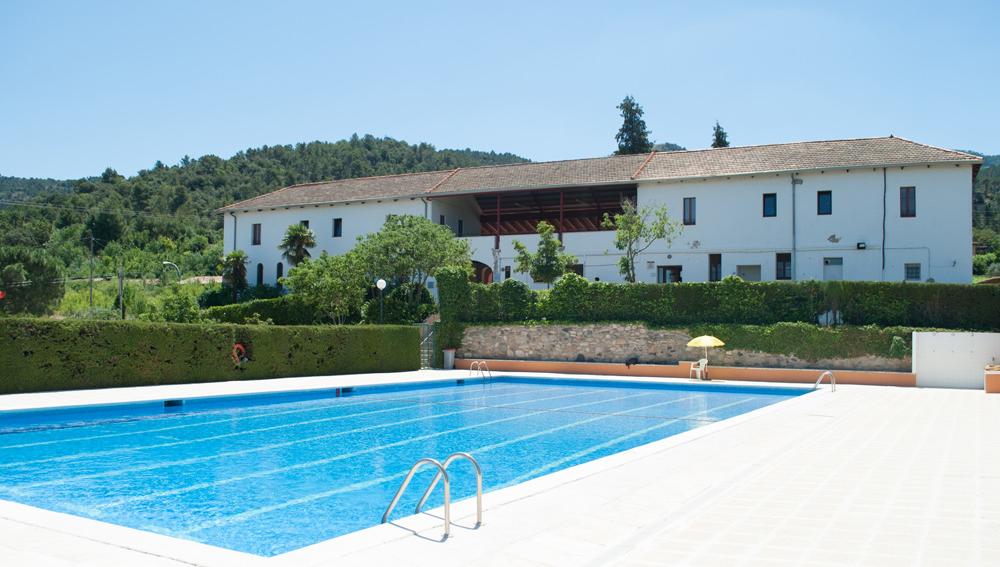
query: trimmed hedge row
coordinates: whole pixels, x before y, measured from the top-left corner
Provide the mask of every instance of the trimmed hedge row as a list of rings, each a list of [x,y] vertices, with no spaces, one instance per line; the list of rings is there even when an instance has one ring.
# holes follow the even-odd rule
[[[211,307],[203,311],[205,318],[221,323],[243,324],[255,318],[262,320],[270,319],[274,325],[310,325],[323,322],[316,310],[294,295],[288,295],[277,298],[252,300],[242,303]]]
[[[723,324],[692,325],[686,329],[691,336],[710,335],[718,337],[726,343],[724,350],[736,349],[794,356],[805,360],[814,361],[821,359],[872,356],[895,358],[904,358],[910,355],[913,328],[902,327],[852,326],[823,327],[807,323],[778,323],[767,326]]]
[[[127,321],[62,321],[22,318],[0,318],[0,368],[4,369],[0,383],[0,394],[76,389],[241,380],[284,377],[415,370],[419,368],[419,330],[412,326],[303,326],[291,327],[264,325],[174,324]],[[230,358],[235,341],[245,344],[250,360],[238,365]]]
[[[593,322],[610,321],[640,322],[660,326],[720,323],[764,325],[782,322],[816,322],[824,313],[835,312],[840,322],[857,325],[909,326],[981,330],[1000,330],[1000,286],[985,286],[921,283],[857,282],[747,282],[735,277],[712,283],[648,284],[619,284],[589,281],[575,274],[564,275],[551,290],[533,291],[519,281],[507,280],[499,284],[474,284],[450,275],[438,279],[442,320],[473,323],[520,322],[536,320]]]

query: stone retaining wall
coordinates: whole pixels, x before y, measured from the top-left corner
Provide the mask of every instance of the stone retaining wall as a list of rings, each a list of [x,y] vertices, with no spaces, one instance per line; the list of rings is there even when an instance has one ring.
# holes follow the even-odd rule
[[[467,326],[458,354],[458,358],[595,362],[612,362],[621,363],[630,358],[637,358],[640,363],[668,364],[683,360],[696,360],[703,356],[702,349],[690,349],[685,345],[692,337],[684,331],[649,329],[642,325],[612,324]],[[710,353],[711,364],[729,366],[784,368],[812,368],[895,371],[910,372],[910,358],[900,359],[872,356],[843,359],[825,359],[810,361],[787,355],[765,353],[754,351],[713,349]]]

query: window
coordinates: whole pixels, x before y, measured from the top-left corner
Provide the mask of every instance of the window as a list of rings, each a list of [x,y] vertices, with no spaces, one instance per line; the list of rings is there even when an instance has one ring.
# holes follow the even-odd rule
[[[256,284],[258,287],[263,285],[263,276],[264,268],[262,263],[258,263],[256,267]]]
[[[776,193],[767,193],[763,195],[763,217],[776,217],[777,197]]]
[[[709,254],[709,281],[715,282],[716,281],[721,281],[722,265],[721,254]]]
[[[657,266],[657,283],[680,283],[682,280],[681,271],[682,273],[682,266]]]
[[[276,267],[276,284],[280,289],[281,285],[280,278],[284,277],[283,276],[283,263],[279,262]]]
[[[791,280],[791,253],[776,253],[776,280]]]
[[[441,225],[445,225],[446,223],[445,214],[444,216],[443,214],[439,216],[439,224]]]
[[[736,265],[736,275],[745,281],[761,281],[761,265]]]
[[[817,194],[817,215],[832,215],[832,191],[819,191]]]
[[[688,198],[684,198],[683,203],[683,225],[696,225],[696,201],[694,197],[690,197]]]
[[[252,225],[252,240],[251,245],[261,245],[261,223],[256,223]]]
[[[505,280],[510,279],[511,275],[511,267],[509,266],[505,266],[503,270],[504,278]]]
[[[910,186],[908,187],[900,187],[900,217],[916,217],[916,204],[915,187]]]
[[[464,228],[464,224],[462,219],[457,220],[457,235],[459,236],[463,236]]]
[[[907,281],[921,281],[921,264],[917,263],[908,263],[904,265],[905,279]]]
[[[303,227],[308,228],[309,228],[309,220],[301,220],[300,223]]]
[[[583,277],[584,273],[584,268],[583,264],[572,264],[567,267],[567,273],[574,273]]]
[[[342,218],[333,218],[333,237],[337,238],[342,237]]]

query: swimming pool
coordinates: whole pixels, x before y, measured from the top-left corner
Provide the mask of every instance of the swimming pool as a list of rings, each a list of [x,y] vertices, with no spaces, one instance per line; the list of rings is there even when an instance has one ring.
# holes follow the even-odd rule
[[[72,409],[0,413],[0,498],[268,557],[378,524],[385,508],[412,464],[421,457],[443,458],[456,451],[470,451],[484,468],[484,490],[495,490],[779,402],[809,391],[804,389],[498,377],[489,382],[455,380],[291,393],[198,399]],[[474,495],[475,478],[466,463],[458,462],[449,469],[454,500]],[[426,468],[417,476],[392,517],[409,515],[434,472]],[[441,505],[439,488],[427,507]]]

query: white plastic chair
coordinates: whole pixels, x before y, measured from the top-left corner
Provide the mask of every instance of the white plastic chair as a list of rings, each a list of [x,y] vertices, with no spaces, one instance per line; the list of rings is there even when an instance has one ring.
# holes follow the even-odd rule
[[[703,358],[692,364],[689,369],[689,378],[694,377],[700,380],[708,380],[708,375],[707,368],[709,359]]]

